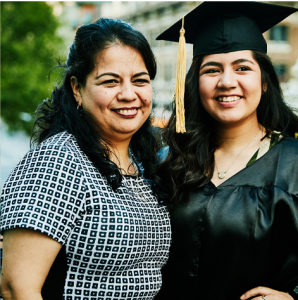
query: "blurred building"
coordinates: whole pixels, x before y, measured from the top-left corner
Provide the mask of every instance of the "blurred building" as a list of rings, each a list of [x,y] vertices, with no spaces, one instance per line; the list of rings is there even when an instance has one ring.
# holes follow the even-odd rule
[[[298,12],[290,16],[271,29],[264,33],[264,36],[267,41],[268,49],[268,54],[271,58],[275,66],[281,82],[287,82],[290,77],[290,68],[295,64],[298,57]],[[298,8],[298,2],[283,1],[279,2],[268,2],[275,4],[285,5]]]
[[[290,105],[298,109],[298,33],[298,13],[295,13],[290,16],[268,31],[264,35],[267,41],[268,47],[268,54],[272,60],[280,80],[285,98]],[[279,2],[268,2],[275,4],[285,5],[298,8],[298,1],[281,1]]]
[[[171,104],[175,89],[175,77],[178,45],[177,43],[154,40],[158,35],[180,18],[199,5],[202,1],[112,1],[101,1],[95,2],[72,2],[77,11],[77,14],[72,13],[73,19],[71,22],[74,30],[77,26],[91,22],[101,17],[116,18],[120,18],[129,22],[146,36],[152,48],[157,60],[158,68],[157,77],[152,83],[154,90],[154,107],[153,112],[156,117],[161,118],[168,118],[169,114],[165,109]],[[298,95],[293,87],[298,85],[297,79],[292,76],[291,68],[294,66],[298,57],[298,13],[295,13],[281,22],[281,23],[263,34],[268,44],[268,54],[271,58],[275,67],[286,96],[293,99],[297,99],[295,104],[298,108]],[[264,2],[290,6],[298,8],[298,2],[288,1],[273,2],[267,1],[262,1]],[[190,65],[192,60],[192,45],[187,44],[187,69]]]

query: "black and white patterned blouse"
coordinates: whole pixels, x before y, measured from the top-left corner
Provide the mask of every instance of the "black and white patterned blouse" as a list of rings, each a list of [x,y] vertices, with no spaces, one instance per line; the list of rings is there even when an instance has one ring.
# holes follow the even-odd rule
[[[153,196],[149,183],[141,176],[137,177],[127,176],[115,193],[88,158],[80,149],[73,136],[66,132],[62,132],[48,139],[27,154],[8,178],[3,188],[1,200],[2,206],[1,231],[19,227],[30,228],[44,233],[65,246],[68,268],[64,288],[64,299],[68,300],[83,299],[81,300],[153,299],[161,286],[161,267],[167,262],[171,236],[169,216],[166,208],[158,204],[157,199]]]

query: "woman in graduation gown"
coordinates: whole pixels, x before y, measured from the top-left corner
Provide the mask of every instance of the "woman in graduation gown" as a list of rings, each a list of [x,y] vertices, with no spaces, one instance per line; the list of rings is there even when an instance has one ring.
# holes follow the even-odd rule
[[[193,61],[186,77],[184,100],[186,133],[176,133],[176,123],[178,116],[174,110],[164,134],[168,149],[163,149],[158,170],[161,180],[159,187],[161,201],[167,202],[171,212],[172,240],[169,260],[163,271],[163,286],[155,300],[174,299],[224,300],[243,299],[289,300],[298,298],[298,141],[294,137],[298,129],[298,118],[284,102],[276,73],[266,53],[267,49],[262,33],[297,10],[289,7],[253,2],[205,2],[184,17],[185,41],[194,44]],[[181,19],[156,39],[178,41],[181,24]]]

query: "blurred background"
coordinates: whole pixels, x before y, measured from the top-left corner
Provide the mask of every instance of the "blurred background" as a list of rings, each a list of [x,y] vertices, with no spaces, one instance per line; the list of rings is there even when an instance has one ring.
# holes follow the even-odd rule
[[[154,93],[154,107],[155,125],[162,127],[170,114],[169,107],[173,98],[175,87],[175,78],[178,43],[154,40],[159,34],[202,2],[158,1],[97,1],[37,2],[1,2],[1,121],[1,188],[13,168],[30,148],[30,138],[35,109],[40,102],[49,97],[54,86],[59,84],[62,76],[62,70],[55,69],[48,78],[49,71],[56,66],[58,60],[64,62],[78,26],[92,22],[101,17],[120,18],[129,22],[146,36],[157,58],[158,68],[157,78],[152,82]],[[298,108],[298,13],[295,13],[264,34],[268,44],[268,54],[273,61],[280,79],[286,100],[293,106]],[[187,67],[191,65],[192,53],[192,46],[187,44]],[[280,1],[271,3],[290,6],[298,8],[298,2]]]

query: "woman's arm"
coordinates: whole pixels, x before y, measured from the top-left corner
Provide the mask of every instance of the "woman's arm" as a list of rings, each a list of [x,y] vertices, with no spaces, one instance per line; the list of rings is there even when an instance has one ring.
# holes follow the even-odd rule
[[[3,262],[1,284],[1,289],[4,300],[42,300],[41,290],[50,269],[62,246],[61,244],[44,234],[30,229],[20,228],[4,231],[3,246]]]

